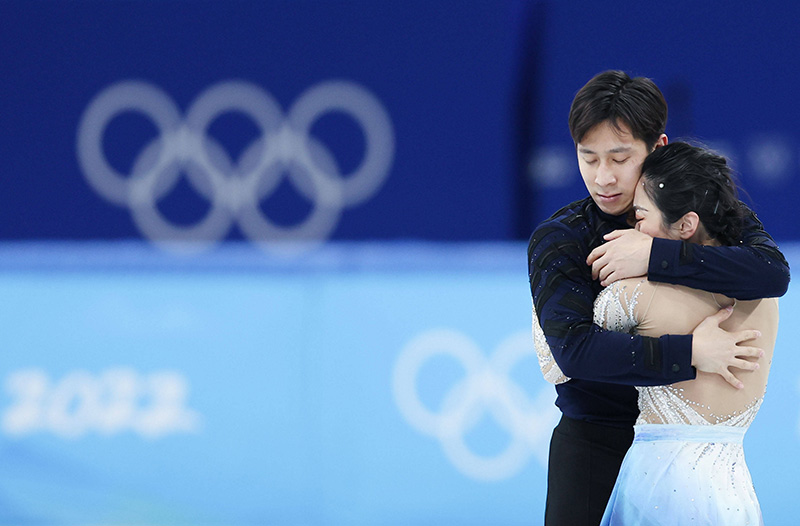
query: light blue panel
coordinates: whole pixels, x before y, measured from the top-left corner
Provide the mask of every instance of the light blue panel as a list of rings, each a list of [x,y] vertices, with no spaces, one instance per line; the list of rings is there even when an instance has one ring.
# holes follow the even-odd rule
[[[539,524],[544,513],[547,441],[558,414],[553,405],[554,390],[540,378],[529,337],[530,306],[523,245],[431,247],[392,245],[338,246],[301,260],[274,261],[235,250],[192,262],[151,258],[152,254],[97,247],[47,247],[15,255],[0,248],[0,324],[0,388],[0,525],[140,523],[163,525],[323,524],[328,525]],[[799,296],[794,285],[781,301],[782,320],[767,398],[745,441],[748,461],[768,524],[791,524],[794,476],[800,463],[800,360],[791,348],[798,339]],[[800,251],[784,246],[790,261],[800,261]]]
[[[327,283],[321,308],[325,313],[314,347],[320,350],[315,383],[325,395],[320,398],[323,429],[327,436],[326,470],[332,480],[348,480],[347,484],[330,484],[323,493],[324,514],[342,524],[421,524],[441,522],[464,524],[527,524],[543,505],[545,490],[543,460],[556,414],[553,391],[540,378],[530,339],[530,304],[525,273],[434,272],[365,273],[344,275]],[[434,341],[438,334],[442,340],[418,366],[412,396],[442,421],[448,395],[456,404],[465,401],[471,414],[454,424],[455,443],[462,440],[469,460],[492,459],[501,455],[514,440],[524,443],[521,454],[504,473],[496,476],[467,472],[470,463],[449,458],[441,439],[417,429],[402,412],[392,385],[404,359],[415,342]],[[489,373],[488,369],[471,369],[446,351],[470,346],[482,361],[489,361],[503,342],[527,354],[514,360],[507,374],[497,374],[495,387],[481,383],[480,375]],[[522,397],[504,403],[481,391],[459,392],[466,379],[500,397],[506,389],[518,390]],[[505,410],[517,411],[525,420],[515,423],[501,421]]]
[[[65,420],[80,421],[80,394],[59,411],[51,400],[84,370],[79,389],[103,386],[103,375],[123,368],[139,390],[132,404],[140,418],[130,417],[120,430],[106,433],[91,423],[86,430],[41,430],[7,435],[4,441],[13,452],[12,479],[3,485],[10,501],[26,503],[48,521],[65,523],[115,519],[126,521],[146,518],[151,522],[201,519],[249,521],[255,518],[280,518],[287,503],[303,501],[307,496],[306,451],[313,440],[303,413],[307,354],[302,343],[308,333],[309,287],[307,278],[246,274],[144,272],[140,273],[13,273],[0,275],[0,316],[5,326],[0,342],[5,354],[0,375],[7,381],[22,370],[36,369],[52,383],[39,403],[40,421]],[[150,383],[162,373],[162,399],[186,382],[187,397],[178,410],[196,418],[183,430]],[[158,417],[159,406],[167,423],[144,431],[133,430],[131,421]],[[2,400],[7,413],[24,402],[30,383],[23,391],[7,392]],[[104,387],[101,413],[108,413],[119,393]],[[70,494],[79,492],[90,498],[73,501]]]
[[[745,439],[745,452],[747,462],[762,509],[765,524],[793,524],[796,520],[793,505],[797,498],[797,474],[800,469],[800,354],[797,350],[800,339],[800,287],[795,276],[786,295],[779,300],[780,318],[778,335],[765,400]],[[800,251],[796,245],[782,247],[794,271],[800,268]]]

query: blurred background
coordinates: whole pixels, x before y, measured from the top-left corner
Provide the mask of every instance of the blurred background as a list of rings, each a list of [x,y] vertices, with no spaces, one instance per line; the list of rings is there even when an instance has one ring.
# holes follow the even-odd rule
[[[553,388],[542,380],[533,354],[525,249],[532,228],[562,205],[585,196],[566,122],[571,97],[594,74],[612,68],[655,79],[669,102],[669,138],[696,138],[729,156],[750,203],[794,267],[800,260],[796,199],[800,192],[796,89],[800,74],[796,25],[800,5],[788,1],[647,3],[527,0],[182,0],[0,0],[0,175],[0,524],[286,525],[541,524],[543,515],[548,441],[558,416]],[[782,321],[767,399],[744,444],[767,524],[790,524],[794,475],[800,465],[800,360],[793,351],[800,296],[793,285],[781,304]]]

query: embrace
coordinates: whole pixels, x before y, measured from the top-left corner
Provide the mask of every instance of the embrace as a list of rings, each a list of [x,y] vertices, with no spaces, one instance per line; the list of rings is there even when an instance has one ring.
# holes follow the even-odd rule
[[[563,414],[550,443],[545,525],[762,525],[761,512],[744,459],[741,440],[763,401],[778,324],[778,299],[789,287],[789,264],[753,213],[741,202],[726,159],[705,148],[682,142],[669,143],[665,134],[667,107],[662,94],[651,80],[609,70],[594,77],[576,94],[568,117],[580,171],[590,195],[559,210],[536,228],[529,241],[528,262],[533,308],[534,341],[544,377],[557,386],[557,405]]]

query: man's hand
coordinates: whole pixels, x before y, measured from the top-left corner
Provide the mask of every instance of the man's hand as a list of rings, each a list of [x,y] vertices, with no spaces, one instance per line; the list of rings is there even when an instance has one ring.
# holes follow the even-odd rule
[[[600,279],[601,285],[606,286],[620,279],[642,276],[647,274],[652,243],[652,238],[648,235],[633,229],[616,230],[604,236],[606,243],[594,249],[587,258],[587,264],[592,266],[592,273],[593,279]]]
[[[760,358],[764,353],[762,349],[750,346],[739,346],[738,343],[754,339],[760,337],[760,332],[756,330],[746,330],[730,333],[719,327],[720,323],[727,319],[731,315],[733,309],[729,307],[721,310],[717,313],[708,317],[693,330],[692,353],[692,365],[699,371],[721,375],[730,384],[738,389],[744,388],[742,383],[730,370],[731,366],[742,370],[751,371],[759,368],[759,364],[742,358],[749,357]]]

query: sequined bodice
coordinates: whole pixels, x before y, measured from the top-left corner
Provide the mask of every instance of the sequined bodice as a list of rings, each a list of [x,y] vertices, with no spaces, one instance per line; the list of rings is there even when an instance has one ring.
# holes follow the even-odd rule
[[[715,414],[710,407],[694,401],[686,394],[686,390],[676,385],[637,387],[639,394],[638,402],[640,411],[637,423],[705,425],[718,425],[748,427],[753,420],[761,405],[763,397],[756,398],[742,410],[732,414],[722,415]],[[640,294],[639,287],[642,281],[631,290],[618,282],[604,289],[597,297],[594,307],[594,323],[607,329],[632,334],[636,333],[638,322],[636,315]]]

